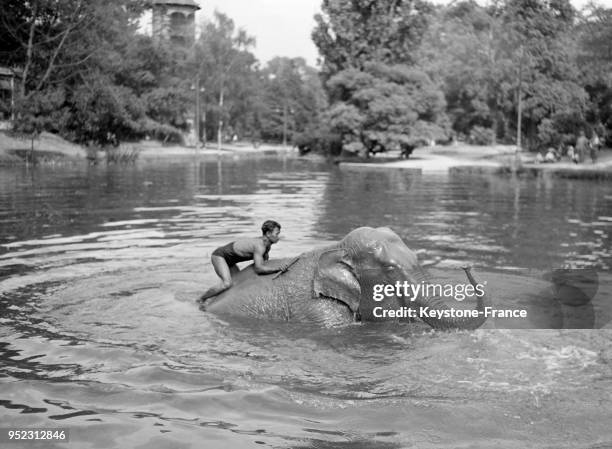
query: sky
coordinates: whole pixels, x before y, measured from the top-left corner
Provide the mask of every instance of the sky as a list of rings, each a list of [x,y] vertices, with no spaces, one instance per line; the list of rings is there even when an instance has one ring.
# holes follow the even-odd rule
[[[195,0],[202,8],[199,13],[200,17],[212,17],[215,10],[222,12],[234,20],[237,27],[244,28],[248,34],[255,37],[257,43],[253,53],[263,64],[275,56],[304,57],[309,65],[315,66],[317,55],[317,50],[310,37],[311,32],[315,25],[314,16],[320,9],[321,0]]]
[[[311,39],[311,32],[315,25],[314,16],[320,9],[321,0],[196,0],[201,7],[196,20],[212,17],[215,10],[222,12],[233,19],[238,28],[244,28],[248,34],[256,38],[256,46],[253,52],[260,62],[264,64],[275,56],[304,57],[309,65],[316,66],[317,56],[317,50]],[[569,0],[576,8],[580,8],[586,4],[588,0]],[[612,7],[612,0],[597,0],[600,5]],[[447,3],[451,0],[433,0],[434,3],[443,4]]]

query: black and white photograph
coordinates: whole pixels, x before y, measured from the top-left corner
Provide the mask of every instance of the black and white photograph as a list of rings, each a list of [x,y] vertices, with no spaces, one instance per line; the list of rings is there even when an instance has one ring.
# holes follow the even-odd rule
[[[196,449],[612,449],[612,0],[0,0],[0,447],[10,449]]]

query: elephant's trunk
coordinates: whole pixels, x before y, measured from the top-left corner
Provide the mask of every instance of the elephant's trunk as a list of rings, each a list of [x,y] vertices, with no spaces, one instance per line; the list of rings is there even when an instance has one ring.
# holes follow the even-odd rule
[[[468,280],[477,292],[482,291],[482,295],[476,294],[477,298],[477,306],[475,310],[478,314],[463,316],[452,316],[451,309],[440,296],[421,297],[416,300],[417,305],[421,308],[429,307],[428,311],[441,312],[443,313],[424,313],[420,314],[420,318],[435,329],[475,329],[481,326],[486,320],[484,309],[490,305],[490,300],[481,285],[476,281],[471,273],[471,267],[461,267],[465,270]],[[456,311],[463,309],[454,309]],[[456,297],[455,300],[460,301]]]

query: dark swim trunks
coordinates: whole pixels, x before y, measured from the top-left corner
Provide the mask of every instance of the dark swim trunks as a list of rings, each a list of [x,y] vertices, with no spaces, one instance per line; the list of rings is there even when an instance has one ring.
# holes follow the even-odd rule
[[[240,262],[244,262],[246,261],[253,260],[253,253],[246,255],[242,255],[237,253],[234,249],[234,241],[223,246],[218,248],[213,251],[212,255],[217,256],[223,257],[230,268]],[[268,250],[264,255],[264,260],[268,259],[267,258]]]
[[[252,254],[250,257],[237,254],[234,250],[234,241],[223,246],[218,248],[213,251],[212,255],[217,256],[223,257],[228,265],[230,267],[240,262],[252,260]]]

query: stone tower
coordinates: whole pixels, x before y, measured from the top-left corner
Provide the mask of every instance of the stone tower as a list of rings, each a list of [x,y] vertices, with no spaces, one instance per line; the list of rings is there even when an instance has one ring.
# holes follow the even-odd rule
[[[172,42],[181,45],[187,45],[193,42],[195,37],[195,12],[200,8],[194,0],[152,0],[152,30],[154,39],[167,39]]]

